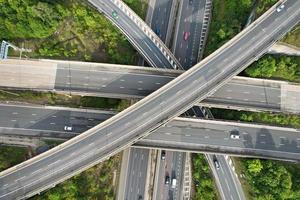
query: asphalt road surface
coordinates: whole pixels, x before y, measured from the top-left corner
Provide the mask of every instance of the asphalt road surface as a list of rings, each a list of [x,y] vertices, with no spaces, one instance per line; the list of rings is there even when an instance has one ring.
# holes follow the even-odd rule
[[[148,32],[152,29],[144,23],[144,25],[142,19],[138,24],[134,21],[138,18],[132,14],[129,16],[124,10],[125,6],[116,6],[119,5],[123,5],[123,3],[119,1],[103,0],[89,0],[89,2],[93,4],[98,10],[106,15],[108,19],[112,21],[125,35],[127,38],[140,53],[151,66],[156,67],[169,68],[173,69],[175,67],[171,64],[171,60],[173,60],[175,63],[178,62],[168,49],[164,45],[164,44],[158,37],[155,39],[159,44],[159,46],[155,44],[155,42],[151,38],[156,34],[149,36],[145,30]],[[161,52],[169,52],[168,55],[172,59],[169,59]],[[113,18],[113,12],[116,12],[118,16]],[[177,67],[180,69],[180,64],[178,63]],[[127,6],[125,10],[130,10]]]
[[[0,62],[0,85],[5,88],[20,88],[38,90],[46,90],[78,94],[85,94],[95,96],[138,98],[143,97],[158,89],[182,73],[182,71],[166,70],[137,67],[129,67],[117,65],[74,62],[45,62],[10,60],[6,60]],[[286,82],[237,77],[219,89],[211,96],[202,101],[200,105],[223,108],[228,108],[242,110],[260,110],[278,112],[287,112],[300,113],[300,89],[299,85],[292,85]]]
[[[149,149],[142,149],[132,148],[130,149],[129,160],[129,164],[126,178],[125,193],[125,200],[134,200],[139,198],[140,195],[144,200],[146,180],[149,155]]]
[[[300,1],[287,0],[285,3],[285,10],[278,12],[273,8],[249,26],[232,40],[188,71],[134,105],[93,128],[61,145],[54,148],[34,158],[29,160],[25,163],[0,173],[0,197],[3,199],[14,199],[35,194],[48,187],[52,187],[57,183],[82,171],[88,167],[100,162],[111,155],[121,151],[141,138],[146,136],[149,132],[162,125],[189,108],[197,101],[206,97],[207,93],[216,89],[227,80],[231,78],[248,65],[257,57],[261,56],[275,41],[297,24],[300,18]]]
[[[175,48],[175,56],[179,61],[182,65],[185,70],[189,69],[191,67],[197,63],[198,59],[198,53],[200,42],[201,36],[200,38],[203,22],[204,16],[204,12],[205,4],[206,0],[195,0],[191,1],[187,0],[185,1],[181,1],[179,8],[180,12],[179,21],[177,25],[176,29],[178,33],[176,40],[174,44]],[[185,38],[185,34],[188,34],[187,38]]]
[[[234,153],[248,155],[264,155],[276,158],[278,152],[278,158],[287,158],[300,160],[300,139],[299,130],[289,128],[240,123],[188,118],[176,118],[175,120],[160,128],[137,144],[138,146],[143,144],[147,146],[171,148],[179,150],[198,151],[210,151],[214,150],[223,153]],[[0,105],[1,135],[40,137],[45,138],[52,138],[69,139],[90,128],[89,126],[95,125],[111,117],[115,113],[104,111],[82,110],[61,108],[57,111],[55,107],[42,107],[10,105]],[[230,135],[232,131],[239,131],[241,138],[237,140],[231,139]],[[71,124],[74,129],[71,131],[65,131],[63,126]],[[166,156],[171,160],[175,159],[173,153]],[[79,126],[72,124],[81,124]],[[166,163],[170,160],[166,159]],[[178,162],[173,161],[173,164]],[[40,121],[35,119],[42,119]]]
[[[208,154],[207,157],[213,173],[215,174],[215,177],[222,177],[217,180],[218,184],[220,184],[219,191],[222,198],[222,199],[231,200],[235,200],[237,199],[242,200],[246,200],[241,184],[238,178],[233,169],[233,165],[231,160],[230,157],[222,155],[214,155]],[[217,168],[215,162],[218,162],[219,166],[219,168]]]
[[[168,24],[170,20],[169,20],[171,9],[172,8],[173,0],[156,0],[155,3],[154,11],[153,12],[153,16],[151,24],[151,29],[160,37],[162,41],[165,41],[166,39],[168,28],[169,24]]]
[[[153,199],[160,200],[179,200],[182,194],[183,174],[184,165],[185,157],[186,153],[182,152],[166,151],[165,157],[165,161],[161,159],[161,155],[159,155],[158,159],[160,159],[158,170],[156,177],[157,179],[156,183],[154,190],[156,191],[154,195]],[[176,183],[175,187],[172,187],[172,180],[176,178]],[[169,177],[169,183],[166,183],[166,178]]]

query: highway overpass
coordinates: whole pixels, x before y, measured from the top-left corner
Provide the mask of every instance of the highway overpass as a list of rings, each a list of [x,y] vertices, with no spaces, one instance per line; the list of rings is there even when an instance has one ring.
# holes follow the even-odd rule
[[[128,40],[137,50],[145,59],[151,66],[156,67],[160,67],[174,69],[182,69],[180,64],[175,57],[171,52],[160,39],[144,21],[123,2],[120,0],[88,0],[95,8],[106,16],[113,24],[117,26],[122,33],[126,36]],[[113,17],[113,12],[116,13],[117,16]]]
[[[164,86],[125,110],[93,128],[74,138],[42,154],[0,173],[0,198],[5,199],[15,199],[28,197],[55,185],[60,182],[106,159],[110,156],[123,150],[171,120],[201,100],[208,96],[209,93],[217,89],[234,76],[267,51],[267,49],[293,27],[297,24],[300,18],[300,1],[286,0],[284,12],[277,12],[276,9],[277,4],[239,34],[216,51],[189,70]]]
[[[20,60],[13,59],[0,61],[0,85],[2,88],[19,89],[25,89],[43,91],[53,91],[62,93],[95,96],[101,96],[119,98],[141,98],[153,92],[183,73],[183,71],[141,67],[110,64],[45,60],[33,61],[35,60]],[[225,108],[241,110],[300,113],[300,87],[299,85],[286,82],[242,77],[235,77],[229,82],[203,101],[197,104],[210,107]]]
[[[145,138],[135,144],[136,147],[169,149],[177,151],[183,151],[217,153],[251,157],[258,157],[300,161],[300,130],[291,128],[270,126],[264,125],[225,121],[197,119],[195,118],[175,118],[175,120],[160,128]],[[62,141],[70,139],[113,116],[115,113],[111,111],[107,111],[83,109],[56,107],[50,107],[31,105],[26,106],[18,105],[10,105],[0,104],[0,143],[23,145],[30,143],[30,138],[34,144],[38,139],[47,140],[60,140]],[[231,132],[239,132],[242,137],[238,140],[234,140],[230,138]],[[65,131],[64,126],[71,126],[74,131]]]

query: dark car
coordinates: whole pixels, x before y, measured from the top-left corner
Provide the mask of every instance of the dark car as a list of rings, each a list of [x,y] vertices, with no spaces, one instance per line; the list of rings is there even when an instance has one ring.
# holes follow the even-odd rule
[[[165,184],[170,184],[170,177],[167,175],[165,178]]]
[[[160,32],[160,28],[158,27],[156,27],[155,30],[156,35],[158,35],[159,37]]]
[[[189,0],[189,3],[190,5],[193,4],[193,0]]]
[[[138,200],[143,200],[142,195],[139,195],[138,198]]]
[[[161,156],[161,160],[165,160],[166,152],[163,150],[162,149]]]

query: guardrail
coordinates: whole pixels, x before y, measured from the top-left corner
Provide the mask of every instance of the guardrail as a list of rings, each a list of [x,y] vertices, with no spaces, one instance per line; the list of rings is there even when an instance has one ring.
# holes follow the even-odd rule
[[[277,28],[273,29],[267,34],[260,33],[261,37],[256,41],[254,48],[249,48],[253,43],[246,44],[238,41],[242,36],[248,36],[254,27],[251,25],[230,41],[214,53],[209,56],[194,67],[180,76],[127,109],[89,130],[63,144],[56,147],[42,154],[16,166],[0,173],[0,179],[4,176],[21,174],[20,169],[31,169],[32,163],[37,162],[43,164],[38,167],[49,167],[47,163],[42,161],[48,161],[46,156],[56,156],[63,152],[67,147],[76,149],[84,142],[88,142],[93,135],[98,142],[105,140],[108,142],[96,149],[95,146],[85,146],[72,156],[62,156],[61,163],[71,158],[67,164],[52,167],[47,179],[52,178],[50,182],[45,182],[46,177],[38,178],[28,173],[27,179],[35,179],[30,189],[26,188],[19,184],[11,190],[6,190],[2,196],[9,194],[13,194],[18,197],[26,195],[27,196],[35,194],[42,189],[48,188],[57,183],[82,171],[87,168],[104,160],[126,148],[149,134],[189,108],[196,102],[205,98],[209,93],[217,88],[242,70],[247,66],[256,58],[265,53],[267,48],[275,42],[274,38],[277,39],[292,28],[299,21],[300,13],[300,2],[290,0],[289,3],[294,5],[290,8],[289,17],[282,13],[279,19],[285,23],[279,24]],[[237,53],[235,49],[231,48],[234,44],[239,46],[245,53],[233,61],[231,60],[217,64],[215,62],[215,72],[208,77],[203,77],[199,79],[198,75],[209,67],[209,63],[225,54],[225,51],[230,51],[232,57]],[[266,20],[269,12],[276,12],[273,6],[270,11],[263,15],[261,20]],[[16,180],[12,177],[6,177],[10,183]],[[148,111],[143,113],[143,117],[141,117],[141,113],[144,109]],[[227,65],[225,69],[216,67]],[[20,193],[12,193],[15,191],[23,191]],[[166,103],[163,108],[160,103]],[[128,123],[129,121],[134,124],[133,126]]]
[[[134,22],[140,30],[142,30],[145,34],[153,43],[159,49],[163,56],[167,59],[171,66],[175,69],[182,69],[182,66],[172,53],[167,47],[160,39],[144,21],[128,6],[122,1],[120,0],[108,0],[115,4],[118,8]],[[109,16],[107,17],[114,22],[113,18]],[[89,0],[89,2],[96,6],[93,2],[94,1]],[[149,57],[148,57],[143,54],[147,60],[148,62]],[[127,30],[120,29],[124,33]],[[134,42],[135,45],[138,45],[138,42]],[[129,37],[129,33],[126,34],[126,36]],[[104,4],[100,4],[100,5],[105,6]],[[120,28],[119,25],[117,26]]]

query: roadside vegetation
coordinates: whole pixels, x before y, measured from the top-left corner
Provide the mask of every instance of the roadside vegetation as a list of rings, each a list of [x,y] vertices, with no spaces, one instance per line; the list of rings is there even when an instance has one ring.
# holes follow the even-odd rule
[[[0,171],[2,171],[10,167],[20,163],[28,158],[28,149],[24,147],[25,148],[21,147],[3,146],[0,146]]]
[[[242,174],[241,182],[242,182],[246,192],[249,199],[264,200],[284,200],[289,199],[293,200],[300,199],[300,165],[292,163],[278,161],[258,159],[254,159],[234,158],[234,161],[238,174]]]
[[[80,108],[81,107],[85,107],[103,109],[113,109],[119,111],[124,109],[129,106],[129,100],[125,100],[97,97],[80,96],[72,95],[74,96],[65,95],[49,92],[22,91],[6,91],[0,90],[0,102],[4,102],[8,101],[15,102],[13,101],[32,103],[32,104],[53,105],[72,107]]]
[[[265,112],[256,112],[240,111],[221,109],[211,109],[211,111],[215,118],[220,119],[232,120],[236,121],[253,122],[262,123],[266,124],[275,125],[292,127],[296,128],[300,128],[300,119],[299,115],[285,114],[280,113],[276,114],[273,114]]]
[[[63,199],[74,200],[80,199],[81,200],[88,200],[92,199],[97,200],[113,200],[115,196],[115,192],[116,190],[114,180],[117,180],[113,177],[117,175],[116,170],[120,168],[121,158],[119,154],[112,157],[108,160],[101,163],[89,169],[58,185],[54,188],[48,190],[40,195],[37,195],[29,199],[32,200],[59,200]]]
[[[208,37],[207,43],[205,51],[204,56],[207,56],[216,50],[241,31],[244,27],[250,14],[253,7],[253,0],[213,0],[213,6],[212,15]],[[278,1],[276,0],[260,0],[256,9],[256,16],[258,17],[262,14]]]
[[[234,158],[234,163],[238,174],[245,192],[248,199],[263,200],[282,200],[289,199],[293,200],[300,199],[300,165],[287,162],[283,162],[271,160],[257,159],[252,159]],[[263,112],[255,113],[256,112],[239,111],[220,109],[212,109],[211,111],[216,118],[221,119],[240,121],[261,123],[280,126],[300,128],[300,118],[298,115],[278,114],[272,114]]]
[[[204,154],[192,154],[192,176],[195,188],[195,191],[193,195],[192,199],[197,200],[216,200],[218,199],[218,195],[213,178],[212,174],[211,173],[210,168],[206,159],[205,158]]]
[[[296,82],[300,82],[300,58],[298,57],[278,56],[266,55],[254,63],[245,70],[244,73],[246,76],[258,78],[269,78],[282,80],[286,80]]]
[[[286,35],[282,40],[282,42],[287,43],[289,44],[297,47],[300,48],[300,25],[297,26],[291,31],[287,34]]]
[[[49,1],[27,0],[2,0],[0,3],[0,24],[0,39],[5,39],[21,47],[32,49],[33,53],[23,53],[30,57],[37,58],[41,57],[46,58],[69,59],[78,60],[104,62],[109,63],[134,64],[136,53],[124,36],[102,15],[90,6],[86,1],[74,0],[59,1],[61,0]],[[12,55],[18,56],[18,52],[11,52]],[[129,1],[135,5],[137,1]]]
[[[123,0],[133,11],[143,19],[145,19],[147,13],[148,5],[148,0]]]
[[[246,23],[248,16],[251,12],[252,2],[251,0],[213,0],[212,15],[208,37],[207,44],[205,50],[205,56],[210,54],[221,46],[233,37],[242,30],[245,23]]]

